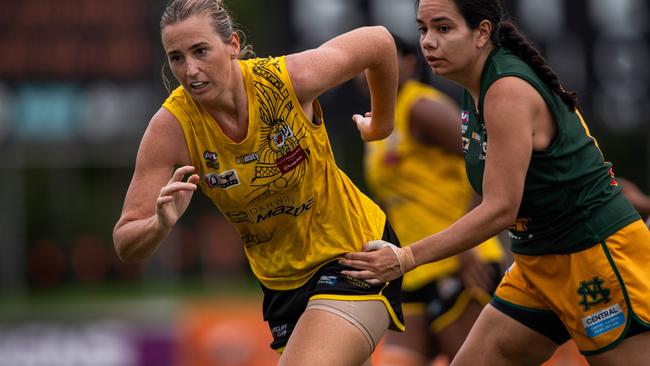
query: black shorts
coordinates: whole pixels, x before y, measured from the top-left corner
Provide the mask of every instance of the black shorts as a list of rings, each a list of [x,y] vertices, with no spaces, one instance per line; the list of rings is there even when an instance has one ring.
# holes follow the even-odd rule
[[[319,298],[327,298],[327,295],[332,295],[332,299],[349,300],[344,297],[350,296],[350,300],[382,300],[386,306],[391,319],[390,329],[404,331],[404,324],[401,306],[401,293],[402,277],[384,284],[373,286],[364,281],[343,275],[339,272],[352,268],[338,264],[338,260],[333,260],[323,265],[304,285],[296,289],[283,291],[273,290],[261,285],[264,294],[263,309],[264,320],[268,322],[274,340],[270,345],[272,349],[279,350],[285,347],[292,332],[299,318],[304,311],[310,298],[319,294]],[[395,245],[400,246],[399,242],[388,222],[386,222],[382,239]]]
[[[470,300],[474,300],[484,305],[489,302],[501,279],[502,275],[502,271],[500,263],[485,263],[491,267],[493,275],[490,279],[491,288],[489,292],[477,289],[467,289],[462,282],[459,273],[453,273],[449,275],[438,278],[415,290],[403,292],[403,302],[405,305],[409,304],[420,305],[429,322],[430,330],[433,336],[440,330],[454,321],[458,319],[465,309]]]

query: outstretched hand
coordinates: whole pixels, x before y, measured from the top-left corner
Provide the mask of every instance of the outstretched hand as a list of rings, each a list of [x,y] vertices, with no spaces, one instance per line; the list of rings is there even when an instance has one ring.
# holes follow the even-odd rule
[[[194,172],[194,166],[184,166],[175,170],[171,178],[167,184],[161,188],[160,193],[156,201],[156,215],[162,227],[169,227],[173,226],[186,210],[189,205],[193,194],[196,189],[200,177],[196,174],[192,174],[185,183],[182,180],[185,175]]]
[[[356,271],[350,270],[341,271],[341,273],[355,278],[364,280],[371,285],[378,285],[396,279],[415,267],[415,261],[410,247],[401,248],[382,240],[375,240],[363,245],[363,252],[347,253],[338,263],[358,269]]]

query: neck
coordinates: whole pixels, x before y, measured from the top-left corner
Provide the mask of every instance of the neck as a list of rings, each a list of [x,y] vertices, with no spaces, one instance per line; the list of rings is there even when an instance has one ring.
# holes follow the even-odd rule
[[[225,121],[238,121],[242,110],[246,110],[247,102],[247,96],[242,73],[239,63],[235,60],[231,65],[230,73],[231,77],[228,81],[228,86],[220,96],[202,106],[218,120]]]
[[[455,78],[449,78],[464,87],[470,94],[477,104],[480,93],[481,79],[485,64],[490,54],[496,48],[491,44],[486,47],[479,53],[477,58],[470,65],[467,69],[460,73]]]

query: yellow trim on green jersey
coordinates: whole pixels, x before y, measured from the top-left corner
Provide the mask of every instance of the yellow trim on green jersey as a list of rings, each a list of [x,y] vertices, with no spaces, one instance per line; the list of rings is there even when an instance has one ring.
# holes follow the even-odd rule
[[[366,144],[365,167],[366,179],[369,189],[386,210],[390,222],[402,245],[405,246],[444,229],[464,215],[471,199],[471,188],[467,180],[463,157],[450,153],[440,147],[425,145],[415,140],[410,133],[410,113],[414,104],[424,98],[445,103],[453,103],[449,98],[432,87],[415,81],[407,81],[399,90],[397,97],[394,132],[386,139]],[[459,264],[457,257],[453,257],[418,267],[404,276],[403,289],[414,290],[435,279],[458,270]],[[500,243],[495,237],[478,247],[479,255],[486,261],[499,261],[503,254]],[[460,129],[458,137],[460,147]]]
[[[357,189],[349,179],[336,165],[325,127],[319,103],[314,101],[314,123],[307,118],[295,94],[286,67],[284,57],[239,61],[247,93],[249,118],[247,136],[240,142],[234,142],[223,133],[217,121],[181,87],[177,88],[162,105],[176,117],[183,130],[192,162],[201,178],[199,185],[203,192],[236,228],[241,236],[246,254],[253,272],[263,285],[273,290],[286,290],[300,287],[325,263],[348,252],[361,250],[363,242],[382,238],[386,217],[379,207]]]

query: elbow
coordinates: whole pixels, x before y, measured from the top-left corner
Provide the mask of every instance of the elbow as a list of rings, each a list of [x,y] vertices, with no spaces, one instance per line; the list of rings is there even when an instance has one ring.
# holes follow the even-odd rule
[[[373,135],[368,141],[372,141],[381,140],[389,136],[392,132],[394,128],[394,124],[392,119],[391,118],[388,122],[379,124],[375,127]]]
[[[499,225],[500,230],[504,230],[508,228],[513,225],[516,221],[518,216],[518,211],[517,206],[511,205],[509,206],[505,206],[500,209],[495,216],[496,218],[495,222]]]
[[[490,222],[493,226],[495,231],[499,232],[508,228],[514,224],[517,218],[518,214],[518,205],[501,203],[501,204],[486,205],[485,198],[481,204],[483,206],[487,206],[488,211],[488,215],[491,219],[490,218]]]
[[[130,250],[129,250],[127,245],[114,233],[113,237],[113,241],[115,250],[117,256],[122,262],[127,264],[137,262],[133,257]]]
[[[136,245],[128,241],[125,237],[125,233],[121,230],[122,226],[119,222],[115,228],[113,232],[113,242],[116,254],[119,259],[124,263],[130,264],[140,262],[144,260],[137,252]]]

